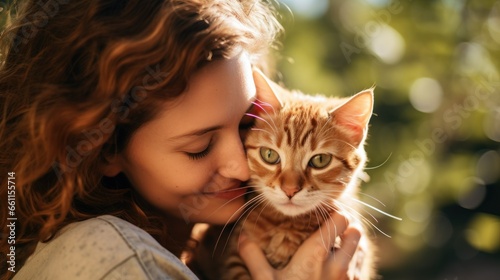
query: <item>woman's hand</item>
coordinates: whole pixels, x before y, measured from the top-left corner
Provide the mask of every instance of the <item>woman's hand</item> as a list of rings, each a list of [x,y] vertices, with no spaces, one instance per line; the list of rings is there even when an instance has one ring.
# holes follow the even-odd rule
[[[335,212],[330,219],[323,224],[320,229],[310,236],[299,248],[287,266],[280,270],[274,269],[268,262],[264,254],[257,244],[242,235],[239,241],[239,253],[250,272],[252,279],[257,280],[284,279],[296,280],[333,279],[337,280],[352,279],[357,279],[358,277],[353,276],[354,271],[349,271],[351,261],[357,262],[356,268],[358,268],[362,260],[353,260],[361,235],[360,231],[354,227],[349,227],[349,221],[343,216]],[[335,248],[335,240],[339,235],[341,239],[341,248]]]

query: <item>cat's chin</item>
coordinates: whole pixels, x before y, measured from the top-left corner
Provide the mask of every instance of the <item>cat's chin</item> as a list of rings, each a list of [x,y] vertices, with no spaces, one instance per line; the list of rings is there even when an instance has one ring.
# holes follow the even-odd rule
[[[294,202],[290,201],[286,203],[277,204],[279,203],[272,204],[277,211],[286,216],[293,217],[300,216],[308,213],[312,211],[312,210],[317,207],[310,205],[298,205]]]

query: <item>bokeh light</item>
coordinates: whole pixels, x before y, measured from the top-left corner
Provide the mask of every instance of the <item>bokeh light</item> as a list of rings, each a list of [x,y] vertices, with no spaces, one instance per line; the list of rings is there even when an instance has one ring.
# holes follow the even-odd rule
[[[486,188],[483,180],[473,177],[467,180],[471,186],[470,190],[464,193],[457,199],[457,203],[462,207],[468,209],[474,209],[478,207],[483,201],[486,195]]]
[[[493,7],[487,21],[487,25],[489,33],[491,37],[496,43],[500,44],[500,4],[498,1]]]
[[[485,118],[484,125],[484,131],[487,137],[492,140],[498,142],[500,142],[500,105],[499,105]]]
[[[417,79],[411,86],[409,93],[409,99],[414,108],[422,112],[426,113],[430,113],[435,111],[440,107],[443,96],[443,92],[441,87],[439,83],[434,79],[425,77]]]
[[[329,4],[329,0],[281,0],[281,2],[288,6],[294,14],[308,18],[317,18],[325,14],[328,8]]]
[[[476,168],[476,172],[480,180],[486,184],[492,184],[496,182],[500,179],[500,155],[498,151],[494,150],[488,150],[480,155],[479,159],[477,161]]]
[[[470,222],[466,237],[469,243],[478,250],[492,253],[500,251],[500,219],[495,216],[484,214],[480,214],[475,216],[473,220]]]
[[[403,57],[405,49],[405,43],[403,38],[396,30],[389,26],[385,24],[381,24],[375,28],[379,28],[378,29],[373,37],[371,38],[369,46],[371,51],[383,62],[388,64],[392,64],[396,63]]]

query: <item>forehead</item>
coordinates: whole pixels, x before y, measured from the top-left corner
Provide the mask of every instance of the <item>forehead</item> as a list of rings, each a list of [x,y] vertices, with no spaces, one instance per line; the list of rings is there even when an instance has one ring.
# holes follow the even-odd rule
[[[162,130],[162,134],[174,135],[194,129],[212,126],[223,126],[234,121],[238,122],[251,103],[255,96],[256,90],[252,75],[252,68],[248,56],[243,52],[233,58],[211,62],[199,70],[189,79],[187,89],[177,98],[173,101],[165,104],[164,109],[156,119],[147,124],[147,126],[153,126]]]
[[[179,100],[181,106],[200,105],[198,101],[203,100],[207,101],[219,98],[230,98],[226,101],[238,101],[242,98],[245,100],[251,100],[255,95],[255,87],[252,75],[251,63],[247,54],[243,52],[230,59],[221,60],[210,63],[195,73],[190,79],[186,90]]]
[[[255,129],[247,136],[252,145],[260,141],[260,145],[267,145],[271,148],[286,150],[294,154],[305,149],[309,151],[335,152],[340,149],[346,148],[351,151],[352,148],[341,129],[335,123],[324,104],[312,102],[306,102],[304,103],[286,104],[281,110],[274,113],[270,112],[266,112],[261,115],[263,119],[257,119]]]

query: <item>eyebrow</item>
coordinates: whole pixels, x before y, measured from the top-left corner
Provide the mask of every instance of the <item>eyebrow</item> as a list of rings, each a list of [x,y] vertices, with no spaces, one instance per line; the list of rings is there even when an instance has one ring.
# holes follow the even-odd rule
[[[174,141],[183,138],[198,136],[201,136],[207,133],[221,129],[224,126],[220,125],[217,125],[209,127],[193,130],[193,131],[180,135],[169,138],[170,141]],[[252,102],[245,113],[245,114],[251,111],[254,107],[254,103]],[[242,116],[245,117],[246,115]]]
[[[217,126],[213,126],[205,128],[197,129],[184,134],[172,137],[168,140],[177,140],[181,138],[184,138],[197,136],[201,136],[207,133],[217,130],[221,129],[223,127],[220,125],[215,125]]]

